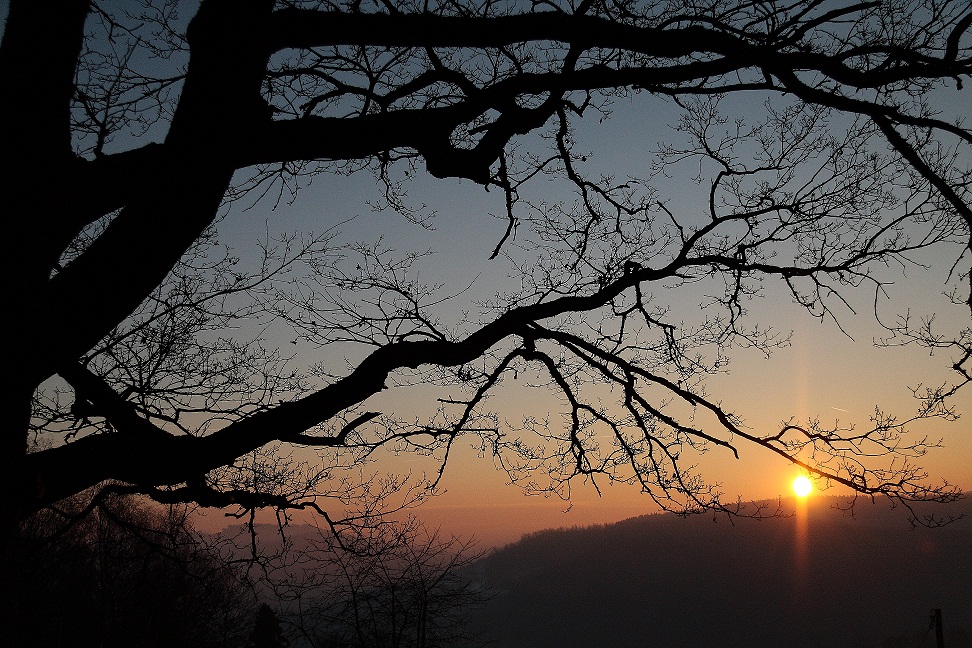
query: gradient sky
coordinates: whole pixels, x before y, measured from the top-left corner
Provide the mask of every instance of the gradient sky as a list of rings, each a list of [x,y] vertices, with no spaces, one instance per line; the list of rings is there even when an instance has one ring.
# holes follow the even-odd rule
[[[818,416],[824,424],[837,421],[865,426],[876,405],[905,418],[917,408],[909,388],[949,381],[949,358],[915,348],[875,348],[871,341],[886,334],[873,320],[873,291],[850,293],[850,302],[858,314],[841,313],[843,332],[831,321],[820,322],[806,315],[780,287],[769,283],[764,297],[751,305],[752,320],[794,333],[792,347],[777,351],[769,361],[754,351],[735,351],[729,373],[709,380],[709,393],[742,416],[756,433],[775,431],[781,420]],[[320,176],[293,201],[272,211],[263,203],[245,211],[233,208],[221,226],[222,237],[242,253],[269,224],[270,231],[310,231],[355,218],[340,228],[346,241],[368,241],[381,236],[385,244],[401,252],[431,249],[436,253],[419,266],[423,280],[446,282],[445,292],[463,290],[471,281],[473,288],[455,303],[458,311],[477,296],[488,296],[510,271],[503,259],[487,260],[506,225],[502,217],[502,196],[472,183],[428,178],[421,169],[408,185],[409,202],[438,212],[431,229],[424,229],[389,211],[377,213],[367,205],[378,197],[374,182],[366,172],[350,177]],[[656,510],[653,504],[630,487],[603,487],[601,495],[579,483],[570,505],[556,498],[528,498],[484,457],[464,443],[454,452],[441,485],[445,491],[418,510],[419,516],[452,532],[473,533],[488,545],[515,540],[521,533],[542,528],[611,521]],[[656,99],[638,97],[619,102],[611,121],[581,126],[579,136],[594,154],[592,163],[621,177],[645,175],[650,158],[644,152],[668,135],[673,113]],[[727,498],[758,499],[790,494],[789,484],[800,471],[764,449],[740,445],[740,460],[717,448],[698,460],[705,477],[720,482]],[[972,389],[966,388],[955,401],[964,418],[957,422],[927,421],[914,426],[915,433],[944,439],[945,449],[931,452],[923,461],[933,480],[944,479],[968,488],[972,483],[972,435],[968,421],[972,411]],[[910,308],[915,314],[934,313],[952,329],[963,325],[969,312],[946,306],[941,296],[947,270],[938,250],[924,259],[933,269],[895,274],[889,291],[894,303],[878,305],[884,316]],[[432,398],[415,389],[381,396],[385,411],[406,415],[432,410]],[[707,189],[694,184],[682,168],[668,189],[689,209]],[[536,394],[522,394],[521,402],[494,403],[513,419],[527,412],[546,413]],[[415,456],[390,457],[387,465],[416,471],[435,467]],[[698,294],[673,299],[689,318],[698,312]],[[549,182],[549,201],[568,197],[562,184]],[[942,104],[959,115],[965,109],[950,92]],[[298,341],[297,350],[303,359],[311,360],[317,351]]]
[[[877,405],[906,417],[916,408],[908,388],[947,382],[949,358],[917,349],[875,348],[870,342],[883,334],[870,314],[872,294],[861,292],[850,297],[859,314],[840,321],[850,338],[831,322],[814,321],[775,286],[768,286],[765,298],[752,305],[752,319],[794,332],[793,344],[767,360],[755,352],[735,352],[729,373],[709,381],[710,393],[741,415],[752,430],[765,434],[785,419],[818,416],[825,422],[838,419],[863,425]],[[456,292],[472,284],[472,289],[456,302],[454,315],[477,296],[487,296],[506,280],[510,267],[501,259],[487,259],[505,230],[502,195],[472,183],[428,178],[420,164],[415,180],[407,182],[409,202],[437,212],[432,229],[422,228],[391,212],[376,212],[367,204],[380,198],[373,178],[366,172],[347,177],[319,176],[289,204],[285,201],[274,210],[267,199],[251,207],[242,202],[231,207],[219,227],[221,240],[246,258],[259,252],[256,243],[266,232],[319,231],[354,218],[341,228],[343,242],[382,240],[399,252],[435,250],[420,266],[422,279],[447,283],[443,292]],[[487,545],[513,540],[522,533],[547,527],[611,521],[655,510],[649,500],[628,487],[604,487],[601,495],[579,483],[570,506],[559,499],[528,498],[485,458],[462,442],[452,457],[441,485],[444,493],[426,504],[419,516],[450,531],[477,534]],[[661,99],[641,95],[617,102],[613,117],[602,125],[594,115],[579,125],[577,151],[587,147],[592,153],[587,171],[601,170],[621,176],[645,177],[652,159],[646,152],[669,135],[675,112]],[[721,482],[727,498],[757,499],[789,494],[789,483],[799,471],[766,450],[740,446],[740,460],[718,449],[699,459],[699,467],[710,480]],[[964,418],[952,424],[932,420],[916,427],[916,433],[944,439],[945,449],[931,452],[923,461],[932,477],[972,488],[972,390],[968,386],[955,401]],[[916,313],[936,312],[948,328],[967,325],[968,310],[944,307],[940,298],[946,269],[934,255],[926,259],[933,271],[898,274],[891,289],[894,302],[884,313],[911,308]],[[706,189],[691,182],[689,169],[678,169],[667,189],[674,209],[691,210]],[[410,390],[381,397],[387,412],[409,415],[425,394]],[[545,414],[543,398],[525,394],[500,405],[511,418],[527,413]],[[938,94],[939,106],[950,116],[969,115],[967,95],[950,89]],[[319,358],[319,352],[303,342],[289,347],[290,332],[282,331],[271,340],[309,364]],[[384,458],[381,467],[420,471],[434,466],[414,456]],[[571,199],[561,182],[533,188],[548,200]],[[674,300],[689,318],[698,308],[697,294]],[[758,111],[762,97],[739,99],[740,112]],[[7,3],[0,0],[0,17],[6,17]],[[423,403],[422,411],[431,411],[435,403]]]

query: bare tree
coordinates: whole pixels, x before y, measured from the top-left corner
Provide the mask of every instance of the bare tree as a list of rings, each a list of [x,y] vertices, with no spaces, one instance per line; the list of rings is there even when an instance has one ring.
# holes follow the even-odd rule
[[[956,303],[970,309],[969,129],[937,116],[934,94],[969,77],[971,9],[961,0],[920,0],[858,3],[592,0],[518,3],[205,0],[189,9],[161,0],[127,11],[87,0],[50,4],[12,0],[0,51],[2,146],[10,165],[2,178],[9,246],[5,249],[7,421],[0,448],[5,529],[45,506],[95,486],[235,510],[312,508],[328,514],[328,500],[354,500],[331,469],[354,464],[382,445],[434,454],[444,463],[455,440],[470,434],[517,479],[563,494],[575,478],[632,481],[663,506],[688,511],[727,507],[716,489],[691,470],[693,453],[706,446],[735,455],[749,447],[763,447],[829,481],[903,501],[956,498],[951,485],[930,485],[914,462],[931,443],[905,434],[913,418],[958,416],[947,399],[970,380],[971,329],[939,330],[928,320],[883,321],[891,344],[920,344],[948,354],[956,379],[922,393],[915,417],[876,413],[868,430],[791,420],[772,430],[750,430],[726,398],[706,392],[706,378],[723,370],[731,349],[743,346],[771,353],[787,336],[747,316],[747,300],[769,284],[783,286],[813,317],[839,319],[836,306],[857,288],[882,293],[894,268],[914,269],[924,250],[950,271],[945,288]],[[333,222],[321,238],[266,237],[263,260],[242,263],[211,237],[227,201],[281,197],[317,175],[370,172],[383,184],[380,205],[423,224],[430,216],[404,198],[411,175],[468,179],[490,191],[509,226],[484,252],[515,275],[512,287],[446,321],[436,307],[464,297],[420,282],[411,268],[420,258],[373,245],[341,243]],[[578,144],[576,127],[609,117],[613,101],[667,101],[684,115],[656,151],[648,177],[601,174]],[[498,414],[488,397],[517,376],[557,395],[563,419],[528,414],[519,425]],[[303,371],[257,333],[273,322],[348,362],[343,367]],[[405,421],[372,405],[376,394],[406,382],[442,387],[426,420]],[[662,180],[682,162],[695,167],[701,210],[679,206]],[[697,322],[678,316],[666,298],[694,288],[710,296]],[[548,179],[573,187],[576,202],[543,199]],[[733,114],[742,94],[764,101],[762,114]],[[298,448],[319,450],[324,459],[307,465],[289,457]],[[50,441],[28,454],[30,434]]]
[[[301,547],[298,574],[284,572],[283,606],[292,610],[289,619],[302,640],[321,648],[338,647],[432,648],[437,646],[476,645],[476,638],[469,621],[473,609],[487,600],[486,590],[474,581],[470,566],[485,553],[470,543],[429,530],[411,518],[403,522],[386,522],[359,527],[338,546],[329,532],[304,540],[305,546]]]

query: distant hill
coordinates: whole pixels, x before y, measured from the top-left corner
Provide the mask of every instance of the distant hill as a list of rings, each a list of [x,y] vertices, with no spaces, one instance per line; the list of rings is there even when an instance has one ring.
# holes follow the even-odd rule
[[[673,647],[915,648],[935,646],[934,631],[926,636],[930,609],[942,608],[947,648],[972,647],[972,503],[963,501],[946,510],[966,517],[940,529],[911,528],[904,510],[858,500],[852,516],[832,508],[849,500],[818,496],[811,498],[807,515],[759,520],[651,515],[602,526],[539,532],[497,551],[476,564],[476,577],[496,594],[477,618],[496,648]],[[783,500],[782,510],[794,512],[795,502]],[[801,520],[805,521],[804,541],[799,539]]]

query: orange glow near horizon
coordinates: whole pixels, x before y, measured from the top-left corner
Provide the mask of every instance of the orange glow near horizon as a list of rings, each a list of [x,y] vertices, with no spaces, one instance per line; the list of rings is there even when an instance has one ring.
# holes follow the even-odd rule
[[[797,496],[803,498],[807,497],[812,492],[813,486],[811,480],[807,477],[803,475],[800,475],[793,480],[792,487]]]

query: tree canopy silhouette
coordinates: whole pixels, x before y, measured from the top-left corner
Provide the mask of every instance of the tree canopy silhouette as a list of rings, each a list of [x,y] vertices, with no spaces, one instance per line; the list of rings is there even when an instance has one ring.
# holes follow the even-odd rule
[[[954,498],[953,486],[930,486],[912,461],[929,443],[904,434],[912,418],[875,413],[870,428],[852,430],[793,420],[771,430],[750,430],[732,408],[731,394],[708,394],[705,379],[723,370],[728,350],[745,345],[771,353],[787,336],[747,316],[747,300],[768,284],[780,285],[814,317],[826,317],[855,288],[884,289],[888,268],[908,267],[926,249],[950,272],[946,287],[954,302],[970,309],[969,129],[936,113],[936,91],[961,91],[972,70],[972,11],[964,1],[926,0],[857,3],[594,0],[537,2],[205,0],[189,8],[162,0],[128,11],[105,2],[12,0],[0,51],[6,228],[6,415],[1,470],[6,524],[93,486],[212,506],[328,509],[327,498],[354,499],[353,489],[329,472],[387,444],[445,457],[456,438],[471,434],[518,479],[537,475],[537,488],[561,491],[577,477],[629,480],[667,507],[690,511],[727,505],[690,467],[701,445],[734,454],[759,445],[833,482],[902,500]],[[226,203],[286,192],[325,174],[374,173],[383,207],[423,224],[429,216],[404,197],[414,176],[467,179],[490,191],[509,227],[482,251],[514,277],[491,298],[473,304],[420,280],[412,268],[420,256],[339,241],[334,223],[323,222],[321,236],[267,238],[261,259],[247,264],[219,246],[215,227]],[[577,125],[608,118],[613,101],[668,101],[682,116],[652,155],[650,178],[602,175],[577,145]],[[948,398],[969,381],[971,333],[904,318],[884,324],[893,343],[925,345],[948,355],[956,380],[922,393],[917,417],[955,417]],[[564,406],[559,420],[529,412],[518,425],[491,410],[489,396],[517,377],[552,391]],[[405,383],[436,387],[427,420],[403,420],[373,405],[376,394]],[[296,336],[347,362],[306,368],[248,328],[284,325]],[[685,161],[693,164],[702,210],[683,209],[664,192],[664,174]],[[682,320],[665,299],[695,286],[710,296],[697,322]],[[548,180],[571,187],[576,201],[542,199]],[[301,466],[292,449],[311,448],[325,460]],[[441,315],[444,300],[460,314]]]
[[[263,603],[257,610],[253,631],[249,645],[253,648],[284,648],[287,644],[277,615],[269,605]]]
[[[137,645],[148,648],[178,645],[202,648],[226,648],[244,645],[253,624],[255,605],[253,592],[242,583],[240,576],[213,548],[203,545],[187,519],[188,507],[162,507],[132,496],[105,496],[97,508],[66,529],[62,515],[77,515],[88,506],[91,494],[80,494],[61,503],[57,510],[43,510],[25,522],[0,567],[0,618],[3,622],[3,642],[8,648],[70,646],[85,647],[119,647]]]

